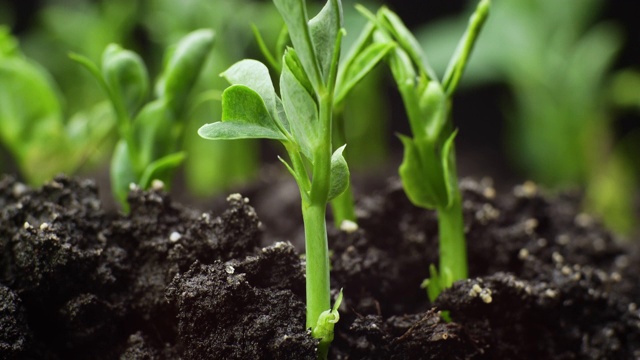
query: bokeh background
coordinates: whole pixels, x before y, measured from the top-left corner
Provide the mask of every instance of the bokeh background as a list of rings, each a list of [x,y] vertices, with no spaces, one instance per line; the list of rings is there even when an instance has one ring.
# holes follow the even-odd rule
[[[530,178],[550,191],[570,190],[583,192],[585,210],[602,218],[609,227],[626,237],[638,231],[640,175],[640,30],[633,2],[596,0],[494,0],[491,12],[454,101],[453,118],[459,130],[456,147],[462,176],[492,177],[499,190]],[[153,79],[161,67],[165,50],[188,32],[200,28],[213,28],[217,34],[213,52],[193,94],[183,145],[189,154],[175,189],[192,199],[206,199],[239,189],[265,173],[259,169],[279,167],[276,156],[282,150],[270,142],[213,142],[200,139],[195,132],[204,123],[218,121],[220,114],[219,96],[227,84],[217,75],[239,59],[247,57],[264,60],[251,30],[252,23],[260,30],[268,45],[275,45],[283,24],[271,1],[229,0],[23,0],[0,1],[0,172],[15,174],[35,186],[61,172],[108,180],[108,161],[117,136],[111,111],[100,88],[87,72],[67,57],[69,52],[80,53],[99,63],[104,47],[115,42],[142,55]],[[343,113],[348,147],[347,157],[358,181],[391,175],[399,165],[402,149],[395,133],[409,133],[403,106],[387,71],[382,65],[351,94]],[[442,75],[476,1],[366,1],[358,2],[373,10],[384,4],[394,10],[415,33],[433,67]],[[354,9],[355,1],[344,0],[347,48],[365,21]],[[29,81],[11,79],[12,65],[27,68],[32,75]],[[322,4],[318,1],[309,4],[318,8]]]

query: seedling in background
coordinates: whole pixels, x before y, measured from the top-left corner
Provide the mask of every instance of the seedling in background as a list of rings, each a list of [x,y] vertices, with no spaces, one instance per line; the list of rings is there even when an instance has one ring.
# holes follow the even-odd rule
[[[169,186],[173,174],[184,159],[186,154],[180,150],[180,141],[186,113],[187,98],[213,45],[214,32],[205,28],[193,32],[184,37],[176,46],[167,53],[164,70],[157,81],[155,87],[157,98],[147,103],[149,83],[146,67],[138,55],[115,44],[109,45],[103,53],[101,70],[87,58],[73,53],[71,57],[90,71],[99,82],[111,101],[116,117],[120,139],[115,148],[111,164],[111,180],[113,193],[124,209],[128,208],[126,199],[132,183],[147,189],[156,178]]]
[[[222,74],[231,84],[222,95],[222,121],[204,125],[199,131],[200,136],[208,139],[221,140],[256,138],[274,139],[280,141],[288,153],[289,161],[281,160],[297,182],[300,191],[305,232],[306,262],[306,296],[307,306],[306,327],[312,329],[312,335],[320,340],[317,357],[325,360],[333,335],[333,328],[338,319],[337,311],[338,299],[332,311],[330,303],[329,261],[325,218],[327,203],[345,191],[349,182],[349,169],[343,156],[344,144],[334,151],[332,145],[332,114],[338,89],[346,89],[366,72],[367,67],[360,64],[344,70],[344,87],[336,87],[339,70],[340,48],[344,31],[342,27],[342,9],[340,0],[329,0],[317,15],[309,21],[304,0],[273,0],[283,18],[293,47],[285,49],[282,57],[280,78],[280,97],[276,93],[266,66],[259,61],[245,59],[235,64]]]
[[[373,37],[375,42],[386,44],[393,41],[399,45],[389,53],[388,62],[404,103],[413,137],[399,135],[404,147],[404,156],[399,172],[406,194],[414,205],[437,211],[439,230],[439,271],[434,265],[430,265],[430,278],[423,283],[427,290],[430,300],[434,301],[441,291],[451,286],[453,282],[467,277],[467,259],[461,196],[458,186],[455,159],[454,140],[457,132],[452,124],[450,111],[452,98],[461,77],[478,34],[488,15],[490,0],[481,0],[470,20],[468,27],[451,60],[441,83],[424,57],[424,53],[417,41],[398,16],[384,6],[375,15],[360,7],[361,12],[375,24],[377,29]]]

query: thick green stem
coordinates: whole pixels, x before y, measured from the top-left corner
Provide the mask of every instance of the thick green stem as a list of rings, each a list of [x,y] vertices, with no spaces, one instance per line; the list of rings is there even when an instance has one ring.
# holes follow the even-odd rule
[[[322,312],[330,309],[329,257],[328,256],[328,246],[325,219],[326,209],[326,204],[306,204],[303,200],[302,210],[305,232],[306,266],[306,296],[307,307],[306,328],[311,328],[315,327],[318,319]]]
[[[467,258],[466,245],[464,231],[464,224],[461,195],[457,187],[455,193],[451,206],[437,209],[438,214],[440,257],[440,276],[441,280],[446,280],[441,283],[443,289],[451,286],[455,280],[467,279]]]

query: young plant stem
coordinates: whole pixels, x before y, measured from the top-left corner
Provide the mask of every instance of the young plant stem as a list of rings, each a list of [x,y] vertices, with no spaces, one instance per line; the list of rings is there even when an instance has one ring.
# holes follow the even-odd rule
[[[439,231],[440,272],[441,278],[448,280],[442,286],[446,288],[450,287],[455,281],[467,278],[467,263],[466,244],[464,232],[464,224],[462,208],[462,201],[460,192],[457,187],[450,206],[446,208],[438,208],[437,212]]]

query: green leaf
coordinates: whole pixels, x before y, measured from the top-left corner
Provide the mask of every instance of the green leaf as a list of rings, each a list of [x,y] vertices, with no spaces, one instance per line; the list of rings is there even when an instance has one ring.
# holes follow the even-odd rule
[[[312,329],[312,337],[316,339],[321,339],[321,342],[326,343],[331,343],[334,337],[334,328],[335,324],[339,321],[340,317],[338,310],[340,306],[343,299],[343,293],[342,288],[336,300],[332,309],[329,309],[321,313],[315,325]]]
[[[209,29],[201,29],[192,32],[180,40],[170,57],[163,72],[163,79],[160,96],[166,97],[170,107],[177,113],[181,112],[190,90],[193,86],[213,45],[214,39],[214,32]]]
[[[328,0],[325,5],[317,15],[309,21],[309,28],[311,37],[322,75],[325,84],[329,82],[330,71],[334,54],[334,45],[342,24],[342,18],[340,0]]]
[[[168,153],[176,152],[176,146],[182,124],[178,123],[172,110],[167,102],[162,98],[146,104],[136,117],[133,123],[133,135],[138,153],[133,155],[137,157],[138,162],[136,164],[141,168],[136,168],[135,172],[137,176],[141,175],[147,165]]]
[[[298,54],[303,68],[315,90],[322,88],[322,77],[319,64],[315,53],[314,46],[308,27],[308,18],[305,0],[273,0],[284,21],[287,26],[292,43]]]
[[[262,138],[273,139],[284,141],[288,140],[284,133],[279,129],[275,121],[267,110],[264,102],[261,96],[255,91],[244,85],[232,85],[223,92],[222,99],[222,121],[204,125],[198,130],[198,134],[202,137],[208,139],[223,139],[230,140],[235,139]]]
[[[424,137],[435,143],[438,139],[448,119],[447,114],[448,101],[443,89],[437,81],[430,81],[420,96],[419,101],[420,116],[415,119],[409,119],[413,121],[417,120],[421,123],[412,127],[413,136],[417,138]]]
[[[354,86],[361,80],[386,56],[389,51],[395,47],[395,43],[372,43],[355,56],[352,61],[349,61],[347,67],[342,68],[336,88],[336,94],[334,98],[334,105],[338,106]]]
[[[458,131],[455,129],[445,141],[442,148],[441,160],[443,169],[444,181],[448,197],[447,208],[451,207],[454,199],[458,190],[456,167],[455,160],[454,141]]]
[[[380,22],[391,34],[393,38],[409,55],[422,74],[426,76],[431,80],[438,80],[437,76],[435,72],[430,66],[419,43],[412,33],[397,15],[386,7],[384,6],[379,9],[378,18]]]
[[[412,203],[418,206],[429,209],[435,209],[446,206],[449,203],[448,196],[443,179],[441,164],[435,153],[433,146],[427,143],[415,140],[403,135],[399,135],[404,147],[404,154],[403,161],[399,169],[399,173],[402,181],[405,192]]]
[[[315,97],[315,92],[311,83],[302,65],[295,49],[291,48],[287,48],[283,56],[283,64],[287,66],[289,70],[305,89],[311,97]]]
[[[456,50],[449,63],[443,79],[443,86],[450,97],[455,91],[465,68],[478,36],[489,14],[490,0],[481,0],[478,5],[474,13],[469,20],[468,26],[456,49]]]
[[[255,91],[263,100],[268,111],[273,119],[278,119],[276,104],[276,94],[267,67],[262,63],[256,60],[245,59],[236,63],[220,75],[233,85],[243,85],[248,87]]]
[[[149,188],[153,180],[160,180],[165,184],[167,189],[170,187],[172,177],[175,171],[182,163],[186,157],[186,152],[178,152],[163,157],[147,165],[138,183],[143,190]]]
[[[343,155],[343,152],[347,144],[345,144],[334,151],[331,158],[330,186],[329,190],[328,201],[332,200],[344,192],[349,187],[350,172],[346,161]]]
[[[115,147],[111,162],[110,172],[112,192],[119,203],[127,213],[129,208],[127,201],[127,197],[130,190],[130,183],[137,183],[137,179],[130,158],[130,156],[127,144],[124,140],[120,140]]]
[[[318,109],[315,101],[295,76],[289,67],[289,63],[285,61],[280,81],[280,87],[283,105],[293,136],[300,148],[303,154],[313,163],[313,154],[320,141],[320,123],[318,117]]]
[[[120,103],[116,106],[123,106],[129,117],[133,117],[135,113],[142,104],[147,94],[149,86],[149,82],[146,68],[140,56],[133,52],[125,49],[116,44],[110,44],[104,51],[102,59],[102,74],[115,99]]]

